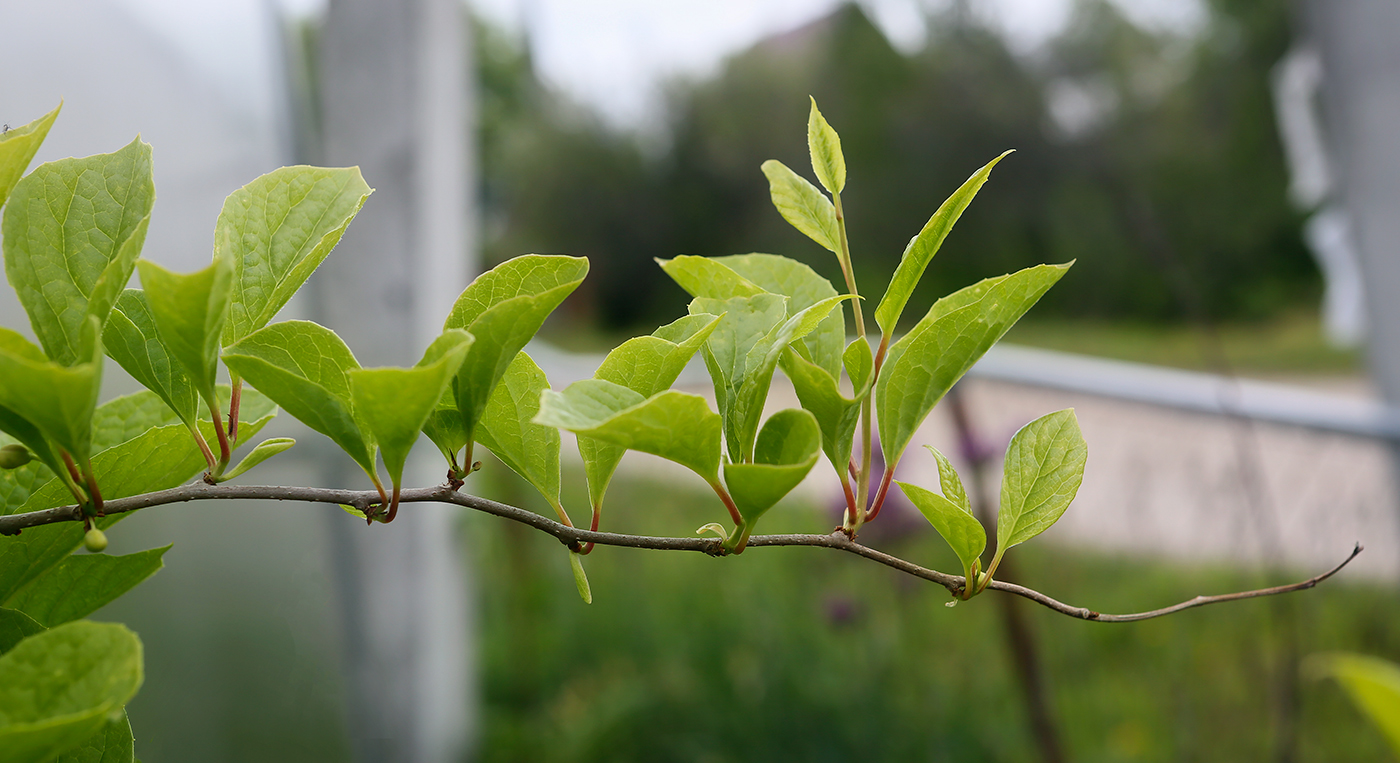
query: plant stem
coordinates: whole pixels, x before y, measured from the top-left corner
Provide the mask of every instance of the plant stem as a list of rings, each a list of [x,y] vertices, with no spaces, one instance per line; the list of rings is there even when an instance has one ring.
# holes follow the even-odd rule
[[[242,381],[237,375],[233,375],[231,382],[231,392],[228,423],[228,439],[236,444],[241,398]]]
[[[396,516],[400,499],[401,491],[401,485],[396,481],[393,485],[388,512],[385,522],[388,523],[393,521]]]
[[[872,433],[871,422],[871,400],[868,394],[862,402],[861,417],[861,464],[856,485],[857,511],[850,529],[853,534],[866,520],[866,502],[869,496]],[[853,269],[843,209],[839,192],[832,195],[839,236],[839,249],[838,256],[849,292],[855,298],[851,302],[859,340],[866,341],[866,330],[861,303]]]
[[[84,475],[91,502],[92,507],[96,516],[101,517],[105,516],[104,502],[89,459],[85,465]]]
[[[891,484],[893,475],[895,470],[893,466],[887,466],[885,470],[873,501],[871,509],[865,521],[873,521],[878,515],[882,507]]]
[[[217,463],[208,443],[199,430],[197,425],[190,427],[191,434],[205,458],[208,466],[208,471],[212,475]]]
[[[216,402],[210,401],[209,406],[218,440],[220,451],[218,462],[211,473],[211,477],[218,478],[228,466],[231,458],[231,449],[228,435],[225,430],[222,414]]]
[[[601,511],[601,506],[595,505],[593,508],[593,513],[590,528],[590,532],[597,532],[600,523]],[[582,556],[591,553],[595,546],[594,541],[588,541],[581,549],[578,553]]]
[[[721,484],[718,481],[709,483],[714,491],[715,491],[727,508],[734,523],[738,526],[743,524],[743,519],[732,498]]]

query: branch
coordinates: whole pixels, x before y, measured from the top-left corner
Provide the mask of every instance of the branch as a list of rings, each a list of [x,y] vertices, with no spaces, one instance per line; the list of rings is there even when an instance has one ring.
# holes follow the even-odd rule
[[[402,490],[400,503],[434,502],[451,503],[524,524],[551,535],[567,546],[585,543],[610,546],[660,550],[696,551],[715,556],[723,555],[721,540],[705,538],[674,538],[618,534],[571,527],[525,509],[458,492],[449,485]],[[176,488],[104,502],[105,515],[118,514],[162,505],[203,500],[270,500],[344,504],[365,512],[382,501],[379,492],[304,487],[217,485],[196,482]],[[1287,593],[1312,588],[1341,570],[1363,550],[1358,543],[1348,557],[1329,571],[1295,584],[1212,596],[1198,596],[1172,606],[1134,614],[1115,615],[1067,605],[1037,591],[1008,582],[994,581],[987,588],[1020,596],[1067,616],[1099,622],[1129,622],[1149,619],[1204,605]],[[798,534],[751,536],[747,547],[805,546],[830,548],[848,552],[943,586],[952,594],[959,595],[966,583],[966,578],[929,569],[852,541],[839,530],[828,535]],[[83,515],[78,504],[0,517],[0,535],[14,535],[25,529],[54,523],[82,521]]]

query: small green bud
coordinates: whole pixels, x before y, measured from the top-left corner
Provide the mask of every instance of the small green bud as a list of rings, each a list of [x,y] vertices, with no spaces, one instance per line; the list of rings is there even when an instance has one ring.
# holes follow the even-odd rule
[[[24,466],[34,459],[32,455],[25,446],[18,444],[11,444],[0,447],[0,469],[15,469]]]
[[[84,536],[84,545],[87,550],[94,553],[99,553],[105,550],[108,546],[108,542],[107,538],[103,532],[97,528],[93,527],[86,532]]]

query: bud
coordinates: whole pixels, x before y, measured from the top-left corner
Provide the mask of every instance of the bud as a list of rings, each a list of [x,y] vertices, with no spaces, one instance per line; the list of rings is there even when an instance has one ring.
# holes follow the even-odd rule
[[[95,527],[88,530],[84,536],[84,545],[87,550],[94,553],[99,553],[107,549],[108,541],[104,533]]]
[[[11,444],[0,447],[0,469],[14,469],[25,465],[33,459],[31,454],[24,445],[17,444]]]

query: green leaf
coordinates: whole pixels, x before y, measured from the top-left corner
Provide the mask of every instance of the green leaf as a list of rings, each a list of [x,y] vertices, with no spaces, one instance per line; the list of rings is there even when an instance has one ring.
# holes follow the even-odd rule
[[[673,384],[689,361],[719,325],[720,317],[702,313],[684,317],[658,329],[650,336],[630,339],[609,353],[597,370],[594,377],[625,386],[647,398],[667,389]],[[601,507],[607,487],[626,449],[584,437],[578,437],[578,447],[584,462],[592,506]]]
[[[1012,151],[1007,151],[994,159],[975,173],[951,196],[939,208],[915,237],[911,239],[884,295],[875,312],[876,321],[886,336],[892,336],[903,310],[929,263],[960,216],[986,181],[993,167]]]
[[[771,416],[758,434],[752,463],[728,463],[724,465],[725,484],[745,521],[746,529],[751,529],[761,516],[805,479],[820,454],[821,437],[817,422],[811,413],[800,409],[786,409]]]
[[[228,197],[216,222],[214,257],[232,262],[233,284],[227,321],[223,329],[222,345],[229,346],[267,325],[328,255],[371,193],[358,168],[329,168],[291,166],[261,176]]]
[[[875,392],[881,444],[888,468],[894,469],[918,426],[958,379],[1065,273],[1069,265],[1040,265],[1011,274],[985,280],[940,299],[910,332],[890,346]]]
[[[0,608],[0,656],[9,651],[23,639],[46,630],[43,626],[24,613],[13,609]]]
[[[1318,655],[1309,659],[1308,666],[1312,671],[1335,678],[1343,687],[1352,700],[1385,736],[1395,754],[1400,756],[1400,666],[1382,659],[1354,654],[1337,653]]]
[[[855,430],[859,420],[862,402],[870,392],[869,373],[864,374],[854,397],[848,398],[841,393],[836,379],[824,369],[804,359],[791,350],[783,357],[782,368],[792,383],[801,405],[814,416],[820,428],[822,448],[841,480],[845,482],[852,451]],[[851,347],[865,346],[865,357],[869,356],[869,345],[859,338]],[[850,354],[860,357],[859,351]]]
[[[967,513],[972,514],[971,504],[965,489],[950,461],[939,451],[930,445],[924,445],[934,457],[938,467],[941,488],[943,496]]]
[[[53,759],[53,763],[134,763],[134,740],[127,714],[123,711],[119,714],[109,715],[102,728],[77,747]]]
[[[172,355],[158,333],[155,316],[143,290],[130,289],[123,292],[109,318],[103,333],[103,341],[105,352],[142,385],[156,394],[182,421],[192,427],[200,408],[198,395],[182,365]]]
[[[102,356],[101,343],[95,338],[99,329],[96,317],[88,317],[85,362],[65,365],[40,359],[39,351],[12,332],[0,329],[0,406],[29,422],[46,437],[71,454],[76,462],[83,463],[90,454],[93,416],[101,383]]]
[[[225,482],[240,476],[261,463],[293,447],[297,442],[292,438],[271,438],[256,445],[235,468],[227,472],[219,478],[218,482]]]
[[[669,260],[657,258],[656,262],[679,285],[694,297],[702,297],[722,300],[737,297],[747,297],[765,293],[765,289],[749,280],[719,259],[692,255],[682,255]]]
[[[351,391],[350,372],[361,367],[343,341],[331,330],[309,321],[287,321],[267,326],[245,337],[236,344],[225,349],[222,357],[229,368],[291,415],[335,442],[371,476],[375,475],[375,444],[356,417]]]
[[[704,359],[713,383],[720,414],[723,418],[730,460],[742,461],[742,436],[739,430],[740,417],[737,411],[740,391],[749,373],[748,361],[751,351],[763,344],[756,358],[762,360],[773,343],[766,338],[784,322],[787,297],[766,293],[748,297],[735,297],[727,299],[696,298],[689,305],[690,314],[723,315],[722,319],[704,346]]]
[[[772,202],[785,220],[820,245],[833,252],[839,252],[839,233],[833,204],[821,191],[780,162],[768,159],[760,166],[769,182]]]
[[[209,267],[188,275],[177,274],[145,260],[138,263],[142,283],[161,340],[171,355],[183,368],[194,387],[209,405],[214,405],[221,334],[228,316],[233,272],[231,260],[217,257]]]
[[[908,498],[923,514],[953,550],[960,560],[969,587],[976,584],[973,567],[986,547],[986,533],[980,522],[967,510],[949,498],[905,482],[896,482]]]
[[[34,580],[3,602],[6,607],[24,612],[45,627],[53,627],[88,615],[130,590],[163,567],[162,558],[168,546],[122,556],[99,554],[73,555]]]
[[[62,107],[61,104],[46,115],[21,126],[0,134],[0,206],[4,205],[12,190],[18,182],[44,140]]]
[[[590,379],[573,383],[562,394],[548,390],[542,393],[540,410],[534,421],[539,424],[561,428],[625,448],[653,454],[690,468],[712,485],[718,482],[721,422],[702,397],[671,390],[646,398],[623,386],[597,379]]]
[[[823,300],[840,294],[829,281],[801,262],[777,255],[753,253],[749,254],[712,258],[766,291],[788,297],[787,309],[789,318]],[[799,352],[806,348],[805,357],[824,369],[835,378],[839,378],[841,365],[842,350],[846,338],[844,313],[836,309],[796,346]],[[692,296],[721,296],[696,294],[692,292]],[[728,294],[723,297],[740,295]]]
[[[395,486],[401,485],[403,470],[408,456],[427,420],[448,388],[473,343],[473,335],[461,330],[448,330],[434,342],[423,362],[412,368],[386,368],[356,369],[348,371],[354,415],[380,447],[385,464]]]
[[[137,139],[116,153],[66,159],[43,164],[17,183],[3,214],[3,246],[6,272],[48,357],[65,366],[87,361],[88,354],[79,346],[85,318],[94,314],[101,325],[130,277],[144,240],[154,198],[150,146]]]
[[[811,105],[808,128],[808,141],[813,169],[823,186],[831,193],[838,194],[843,190],[846,180],[846,167],[841,148],[839,137],[818,109],[815,99],[811,97]]]
[[[571,566],[578,591],[583,601],[587,604],[592,604],[592,599],[591,590],[585,573],[581,563],[581,557],[577,552],[569,551],[570,561]]]
[[[561,439],[557,428],[532,423],[540,408],[541,393],[550,388],[546,375],[523,350],[515,357],[501,381],[492,394],[484,411],[478,432],[478,439],[499,459],[533,486],[544,496],[552,508],[560,510],[560,459]]]
[[[477,337],[454,383],[456,405],[469,441],[475,439],[477,426],[493,391],[520,350],[538,331],[549,314],[582,282],[590,267],[586,258],[531,254],[510,259],[478,277],[461,293],[443,327],[466,329]]]
[[[998,555],[1046,530],[1059,519],[1072,501],[1082,481],[1087,455],[1087,447],[1072,409],[1065,409],[1039,418],[1023,427],[1012,439],[1006,454],[997,525]]]
[[[76,621],[29,637],[0,657],[0,748],[5,754],[6,763],[38,762],[83,745],[89,737],[103,729],[109,714],[120,710],[138,689],[143,679],[142,648],[137,636],[121,625]]]

